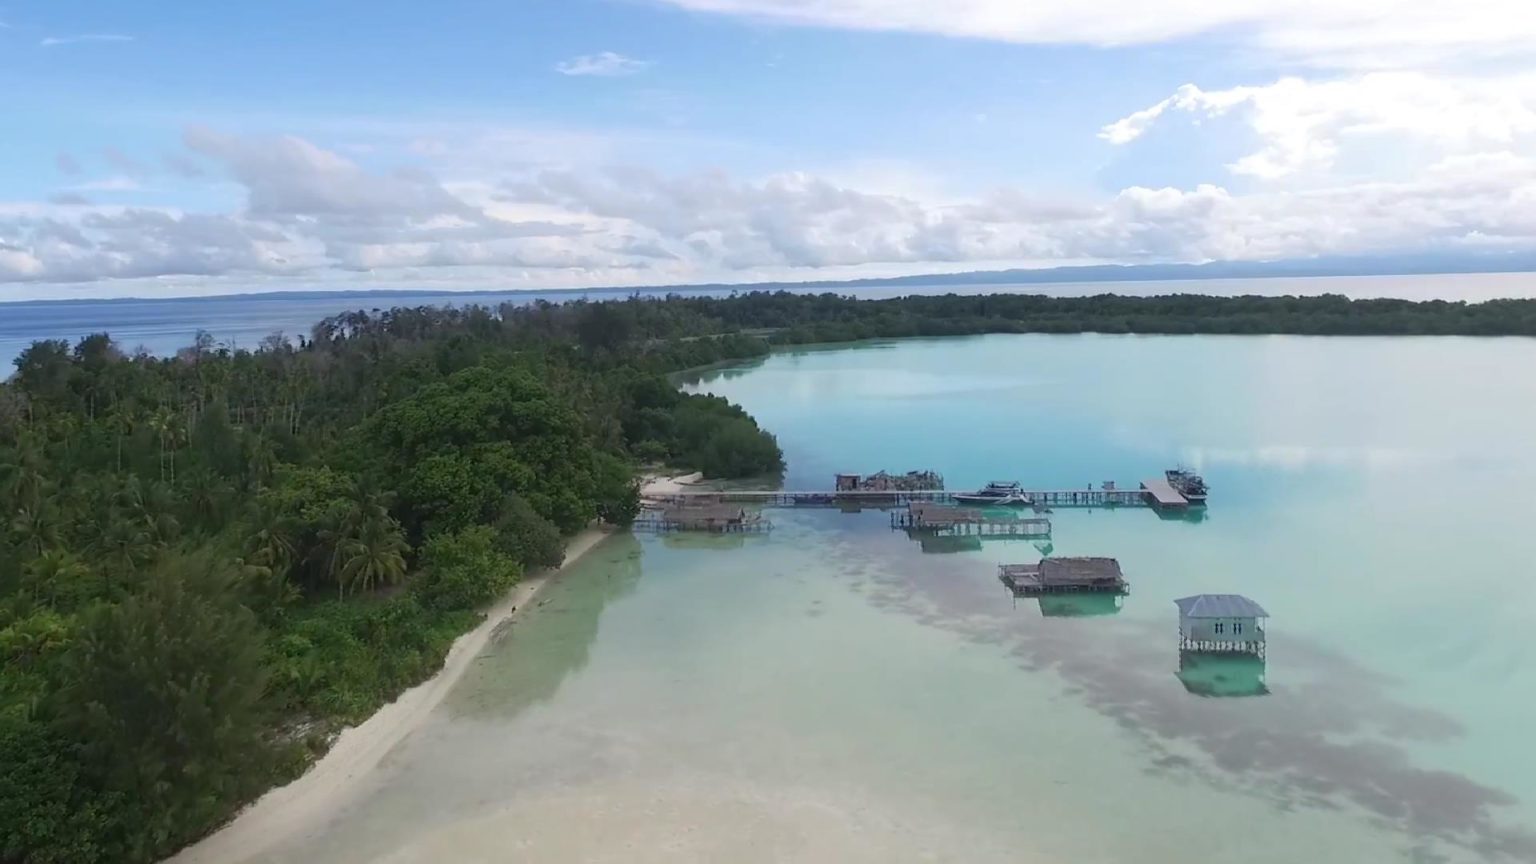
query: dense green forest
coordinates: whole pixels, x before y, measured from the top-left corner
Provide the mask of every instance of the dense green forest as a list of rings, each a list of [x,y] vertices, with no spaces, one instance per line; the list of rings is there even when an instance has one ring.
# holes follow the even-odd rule
[[[633,466],[661,461],[728,477],[775,473],[782,465],[778,445],[741,410],[717,398],[680,394],[664,377],[667,372],[767,351],[755,337],[675,338],[717,328],[683,308],[548,304],[514,309],[410,310],[344,315],[323,322],[296,345],[274,336],[254,351],[230,351],[205,336],[173,357],[126,356],[106,334],[31,345],[0,395],[0,862],[138,862],[154,860],[217,826],[241,804],[302,768],[341,725],[357,721],[440,667],[446,649],[525,569],[560,563],[565,537],[598,519],[622,526],[639,509]]]
[[[1020,294],[934,295],[865,300],[831,294],[799,294],[780,291],[720,297],[695,296],[669,298],[693,315],[716,322],[719,332],[764,331],[775,344],[799,344],[879,338],[1004,333],[1285,334],[1336,335],[1536,335],[1536,300],[1497,300],[1480,303],[1383,299],[1353,300],[1340,296],[1221,297],[1198,295],[1052,297]]]
[[[744,412],[718,398],[681,394],[665,376],[686,368],[765,355],[772,344],[1008,332],[1536,335],[1536,300],[1466,303],[1312,298],[928,296],[873,301],[782,292],[448,310],[427,308],[344,314],[322,322],[294,343],[274,335],[255,350],[230,350],[205,335],[173,357],[129,356],[105,334],[32,345],[0,392],[0,862],[149,862],[210,830],[265,788],[302,770],[341,725],[356,721],[439,667],[447,646],[527,569],[559,563],[567,536],[598,519],[622,526],[638,511],[634,466],[661,462],[727,478],[771,474],[783,468],[778,444]]]

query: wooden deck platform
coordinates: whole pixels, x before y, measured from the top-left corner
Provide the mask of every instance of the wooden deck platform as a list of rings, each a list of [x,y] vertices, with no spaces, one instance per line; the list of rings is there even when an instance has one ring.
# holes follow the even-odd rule
[[[1161,508],[1183,508],[1189,506],[1189,501],[1183,494],[1179,492],[1165,479],[1148,479],[1141,483],[1141,490],[1152,505]]]
[[[633,523],[633,529],[658,532],[691,531],[722,534],[727,533],[757,533],[771,530],[772,524],[758,513],[746,510],[742,505],[713,501],[691,501],[686,503],[674,504],[663,509],[644,509]]]
[[[999,564],[999,580],[1018,597],[1036,597],[1047,594],[1074,593],[1097,593],[1121,595],[1130,593],[1117,559],[1097,557],[1046,557],[1036,564]]]

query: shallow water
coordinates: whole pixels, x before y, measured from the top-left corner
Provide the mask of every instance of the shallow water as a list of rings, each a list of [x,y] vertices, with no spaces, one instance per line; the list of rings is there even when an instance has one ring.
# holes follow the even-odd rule
[[[425,727],[395,750],[353,807],[312,836],[291,839],[266,861],[937,861],[1184,862],[1193,854],[1267,862],[1536,861],[1536,780],[1525,730],[1536,724],[1536,679],[1527,637],[1536,621],[1528,490],[1536,489],[1536,342],[1522,340],[1027,336],[925,341],[778,355],[749,368],[714,373],[693,385],[740,401],[779,436],[790,462],[788,486],[825,487],[833,470],[936,468],[954,489],[1000,478],[1071,488],[1110,479],[1129,484],[1181,459],[1203,470],[1214,491],[1204,520],[1165,520],[1144,509],[1055,511],[1053,551],[1118,556],[1134,588],[1122,604],[1014,602],[995,580],[996,562],[1034,560],[1042,546],[1013,540],[927,553],[876,512],[776,511],[770,537],[618,537],[597,548],[491,647]],[[1179,656],[1172,598],[1202,591],[1240,591],[1271,611],[1266,665]]]

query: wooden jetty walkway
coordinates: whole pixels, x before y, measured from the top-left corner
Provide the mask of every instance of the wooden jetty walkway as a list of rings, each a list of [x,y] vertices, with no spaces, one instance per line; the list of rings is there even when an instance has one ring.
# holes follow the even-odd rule
[[[978,509],[953,507],[931,502],[913,502],[905,509],[891,513],[891,528],[932,535],[958,537],[968,536],[1002,538],[1048,538],[1052,532],[1049,519],[993,515]]]
[[[735,490],[731,491],[683,490],[655,497],[661,501],[675,503],[694,501],[736,502],[763,507],[840,507],[861,506],[875,508],[905,507],[915,503],[954,504],[956,492],[942,489],[895,491],[837,491]],[[1098,488],[1024,490],[1037,508],[1053,507],[1117,507],[1150,506],[1162,508],[1186,508],[1189,502],[1163,480],[1147,480],[1137,489],[1116,488],[1115,484],[1107,483]]]

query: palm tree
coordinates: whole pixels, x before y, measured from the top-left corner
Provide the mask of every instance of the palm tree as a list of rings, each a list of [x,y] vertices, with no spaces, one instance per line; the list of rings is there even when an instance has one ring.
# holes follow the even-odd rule
[[[22,507],[15,512],[10,521],[10,527],[21,547],[30,550],[34,556],[42,555],[45,551],[60,544],[60,538],[57,522],[48,501],[44,501],[35,507]]]
[[[188,474],[184,485],[184,497],[188,515],[197,524],[204,526],[212,525],[216,526],[220,523],[223,510],[225,487],[218,476],[205,467],[199,467]]]
[[[0,466],[0,487],[5,490],[4,498],[14,502],[18,509],[39,509],[52,483],[43,471],[47,461],[38,443],[30,435],[22,441],[9,461]]]
[[[338,582],[339,596],[345,596],[347,589],[367,591],[378,585],[394,584],[404,578],[406,567],[404,556],[410,549],[397,524],[391,519],[386,523],[371,523],[361,535],[345,543],[342,552],[342,562]]]
[[[62,610],[67,610],[73,604],[60,601],[77,600],[90,593],[88,582],[92,574],[90,569],[74,554],[60,550],[47,550],[26,564],[24,568],[26,584],[34,597]]]
[[[245,489],[266,487],[270,483],[275,473],[278,461],[276,451],[270,439],[258,432],[248,446],[246,460]]]
[[[144,484],[137,475],[126,477],[118,495],[119,512],[142,529],[150,539],[162,544],[170,542],[179,534],[180,524],[174,514],[175,501],[169,487],[162,483]]]
[[[255,530],[247,539],[246,546],[250,563],[268,568],[275,574],[285,573],[293,563],[296,552],[293,522],[274,508],[264,508],[259,514]]]
[[[150,420],[150,425],[156,432],[159,438],[161,447],[161,480],[167,480],[165,470],[167,462],[169,466],[169,481],[174,484],[175,480],[175,459],[176,449],[184,441],[185,435],[184,423],[178,413],[168,407],[161,407]]]
[[[159,547],[155,540],[142,524],[135,520],[124,518],[120,512],[113,511],[108,524],[92,545],[92,551],[121,575],[133,573],[153,559]]]
[[[122,452],[124,437],[131,437],[137,425],[137,418],[127,409],[125,405],[119,404],[109,418],[109,424],[116,433],[116,470],[122,472]]]

